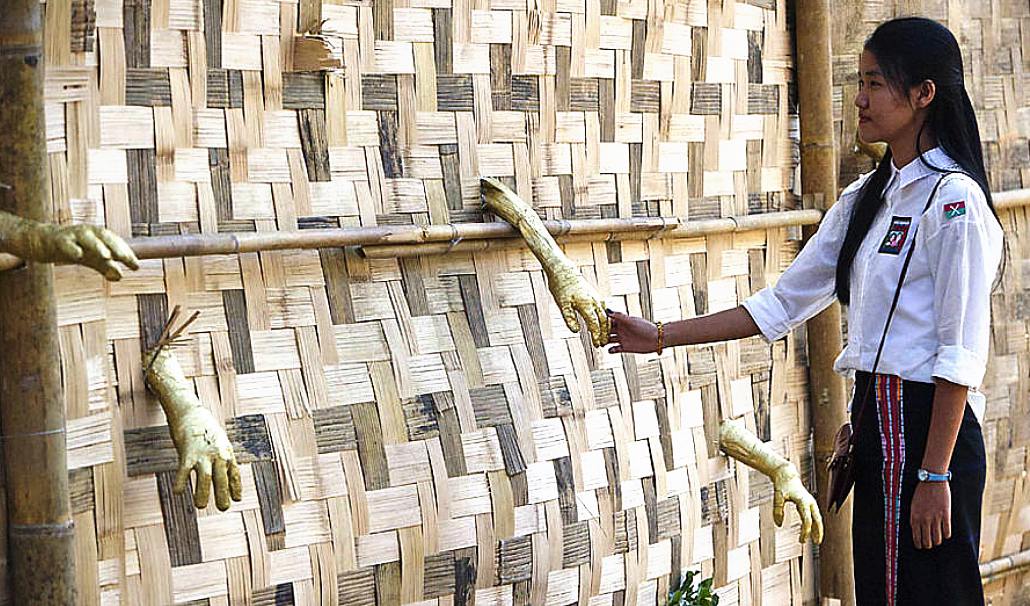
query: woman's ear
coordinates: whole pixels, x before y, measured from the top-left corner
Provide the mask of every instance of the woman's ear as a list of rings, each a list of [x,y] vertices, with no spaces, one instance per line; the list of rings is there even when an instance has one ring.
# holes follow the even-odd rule
[[[933,80],[928,79],[915,86],[910,89],[910,102],[914,109],[924,109],[930,105],[935,98],[936,92],[936,86]]]

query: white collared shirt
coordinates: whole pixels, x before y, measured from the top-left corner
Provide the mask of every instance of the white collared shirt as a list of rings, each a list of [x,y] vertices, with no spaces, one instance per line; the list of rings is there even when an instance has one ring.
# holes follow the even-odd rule
[[[983,418],[985,399],[978,390],[986,370],[990,332],[990,294],[1002,253],[1003,232],[978,184],[963,173],[946,176],[931,206],[921,214],[940,174],[927,167],[917,158],[899,170],[892,165],[892,174],[885,189],[885,201],[854,259],[851,277],[851,303],[847,309],[849,340],[833,366],[837,372],[851,376],[856,370],[871,372],[904,259],[914,239],[916,246],[876,372],[932,384],[934,376],[971,388],[969,402],[979,421]],[[742,302],[768,341],[777,340],[830,305],[835,297],[835,276],[837,259],[858,194],[871,172],[852,183],[827,213],[815,234],[775,284],[762,290]],[[923,154],[932,166],[950,169],[960,168],[942,149],[936,148]]]

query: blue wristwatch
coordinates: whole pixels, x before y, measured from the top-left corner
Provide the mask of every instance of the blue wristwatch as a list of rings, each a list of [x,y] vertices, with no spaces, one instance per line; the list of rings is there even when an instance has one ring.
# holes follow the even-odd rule
[[[921,468],[917,471],[917,479],[921,482],[946,482],[951,480],[952,476],[952,472],[949,469],[945,474],[934,473]]]

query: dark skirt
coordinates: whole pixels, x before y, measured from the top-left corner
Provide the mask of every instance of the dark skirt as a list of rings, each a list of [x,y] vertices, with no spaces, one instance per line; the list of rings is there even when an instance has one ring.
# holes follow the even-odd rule
[[[978,564],[981,508],[985,484],[986,460],[980,424],[967,404],[951,461],[952,537],[931,550],[915,549],[910,522],[910,506],[924,452],[930,425],[934,390],[933,384],[901,380],[895,376],[879,374],[868,399],[860,427],[856,428],[854,509],[852,534],[857,604],[861,606],[908,606],[927,605],[982,606],[984,599]],[[867,373],[858,373],[856,379],[854,413],[872,376]]]

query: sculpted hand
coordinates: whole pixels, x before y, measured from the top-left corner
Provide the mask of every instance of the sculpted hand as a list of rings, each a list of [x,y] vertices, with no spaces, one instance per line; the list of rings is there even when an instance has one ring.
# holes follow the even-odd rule
[[[103,227],[83,224],[69,225],[56,225],[36,222],[0,212],[0,231],[5,233],[6,237],[0,239],[5,245],[6,251],[28,260],[39,262],[76,264],[88,267],[100,273],[110,281],[120,280],[123,274],[118,262],[134,270],[139,268],[138,260],[130,247],[117,235]]]
[[[723,421],[720,427],[720,449],[729,456],[766,475],[772,481],[774,489],[773,515],[775,524],[782,527],[785,504],[788,500],[794,504],[802,521],[802,527],[798,540],[804,544],[810,536],[815,543],[821,543],[823,535],[823,524],[817,501],[805,488],[796,467],[789,461],[781,456],[769,445],[763,442],[741,422],[732,419]]]
[[[231,443],[224,429],[208,409],[201,404],[173,353],[162,343],[143,355],[147,386],[157,395],[167,418],[172,439],[179,457],[179,465],[173,490],[178,494],[184,492],[191,472],[195,472],[196,488],[194,494],[194,506],[204,508],[208,504],[212,483],[215,490],[215,501],[218,509],[225,512],[230,506],[230,499],[239,502],[242,498],[242,487],[239,469]],[[177,307],[173,319],[178,312]]]
[[[823,524],[820,511],[816,500],[805,488],[798,473],[791,463],[787,466],[780,468],[772,477],[774,489],[774,505],[773,509],[774,521],[778,527],[783,524],[785,502],[793,503],[802,521],[802,526],[798,542],[805,543],[811,535],[813,541],[817,544],[821,543],[823,536]]]
[[[610,342],[616,344],[607,351],[611,353],[648,353],[655,352],[657,348],[658,330],[655,324],[642,318],[630,316],[620,312],[608,311],[611,324]]]
[[[605,310],[605,303],[596,291],[573,266],[555,268],[547,272],[549,289],[561,312],[567,326],[573,332],[579,332],[580,324],[576,316],[577,312],[586,322],[594,347],[600,347],[608,344],[610,331],[610,322]]]
[[[239,469],[231,444],[224,429],[206,408],[196,407],[170,423],[170,431],[179,455],[179,465],[173,490],[179,495],[184,491],[191,472],[195,472],[196,489],[194,493],[194,505],[198,508],[207,507],[212,483],[214,486],[216,507],[222,512],[230,508],[230,499],[239,502],[242,498],[242,487]]]
[[[516,228],[542,267],[548,279],[548,287],[569,329],[573,332],[579,332],[580,324],[576,312],[586,321],[594,347],[600,347],[608,343],[610,325],[606,314],[604,301],[560,248],[530,204],[497,179],[483,178],[481,183],[484,205],[492,212]]]

